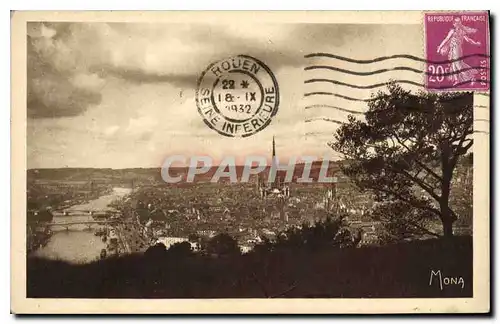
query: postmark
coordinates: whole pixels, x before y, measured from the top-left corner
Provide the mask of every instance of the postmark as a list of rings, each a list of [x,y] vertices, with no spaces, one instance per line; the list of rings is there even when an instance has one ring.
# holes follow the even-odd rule
[[[489,89],[490,80],[489,39],[489,24],[487,12],[461,12],[456,13],[425,13],[425,22],[426,70],[425,82],[428,90],[471,90],[484,91]]]
[[[206,125],[220,134],[229,137],[248,137],[260,131],[269,125],[278,111],[279,105],[279,89],[277,81],[269,67],[259,60],[247,55],[239,55],[234,57],[226,58],[210,64],[201,75],[198,81],[196,96],[196,102],[198,110]]]

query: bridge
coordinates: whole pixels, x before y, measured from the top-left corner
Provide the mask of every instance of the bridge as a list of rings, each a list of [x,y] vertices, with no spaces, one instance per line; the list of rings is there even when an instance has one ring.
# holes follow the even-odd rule
[[[116,215],[121,213],[120,211],[111,209],[105,210],[80,209],[59,209],[52,211],[53,215],[60,216],[93,216],[97,216]]]
[[[89,229],[94,225],[103,225],[120,223],[124,223],[123,221],[117,220],[90,220],[88,221],[76,221],[51,223],[47,223],[45,226],[49,228],[60,227],[61,227],[67,230],[72,226],[79,225],[83,225],[87,227],[87,229]]]
[[[78,213],[80,212],[72,213],[65,213],[67,214],[57,212],[53,212],[52,215],[61,218],[66,217],[70,218],[71,217],[82,217],[82,216],[87,217],[102,218],[104,221],[105,219],[106,218],[111,217],[114,215],[113,214],[97,213]],[[120,215],[118,214],[114,214],[115,215]]]

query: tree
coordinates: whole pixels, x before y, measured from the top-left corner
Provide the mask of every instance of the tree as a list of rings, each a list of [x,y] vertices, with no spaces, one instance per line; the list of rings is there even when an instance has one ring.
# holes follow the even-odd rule
[[[166,246],[162,243],[158,243],[153,246],[149,247],[144,253],[145,258],[148,260],[153,261],[163,259],[166,255]]]
[[[254,249],[255,253],[268,253],[272,251],[280,249],[293,250],[297,251],[301,249],[306,249],[312,251],[316,251],[334,248],[355,247],[360,242],[354,237],[357,233],[345,226],[342,214],[335,218],[330,215],[326,219],[318,221],[311,225],[307,223],[303,223],[300,227],[293,226],[278,234],[274,240],[265,239],[262,243],[256,244]]]
[[[194,233],[192,233],[188,235],[188,241],[194,243],[200,242],[201,238],[198,234]]]
[[[376,205],[371,212],[371,216],[373,219],[381,221],[385,225],[379,236],[380,241],[388,243],[397,242],[409,239],[419,238],[427,235],[439,237],[438,234],[428,229],[430,223],[433,219],[433,215],[422,209],[416,208],[412,208],[412,206],[402,201],[396,201],[392,202],[388,202]]]
[[[149,218],[153,220],[154,221],[165,221],[166,219],[166,217],[163,211],[159,209],[153,209],[152,211],[148,212],[149,214]]]
[[[42,222],[47,223],[52,221],[53,219],[53,215],[50,209],[46,208],[41,208],[43,209],[32,211],[28,210],[27,215],[27,221],[30,222],[40,223]]]
[[[421,92],[415,95],[395,84],[389,84],[387,93],[380,92],[369,101],[365,120],[358,120],[350,115],[347,123],[339,127],[334,140],[330,145],[334,150],[344,155],[347,161],[340,169],[361,189],[374,191],[376,201],[401,202],[441,221],[444,237],[453,237],[453,224],[457,217],[456,212],[450,208],[450,195],[453,173],[461,156],[465,155],[473,144],[473,98],[471,93],[447,93],[441,94]]]
[[[226,233],[222,233],[215,236],[208,241],[205,248],[206,253],[221,256],[227,256],[231,255],[240,254],[240,249],[236,240]]]
[[[300,228],[292,227],[287,230],[283,233],[285,235],[279,235],[277,239],[277,244],[293,248],[301,248],[303,247],[314,251],[327,248],[347,246],[347,242],[350,241],[350,233],[348,229],[343,226],[342,218],[335,218],[328,217],[324,220],[315,222],[312,226],[304,222]]]
[[[172,245],[170,247],[167,251],[168,254],[172,256],[180,258],[185,257],[192,255],[193,252],[190,243],[185,241],[186,242],[181,242],[175,243]]]
[[[455,175],[455,186],[453,186],[450,198],[450,204],[459,216],[459,218],[454,225],[470,229],[472,226],[473,207],[472,203],[473,199],[473,184],[472,177],[473,169],[472,152],[462,159],[462,163],[459,163]]]

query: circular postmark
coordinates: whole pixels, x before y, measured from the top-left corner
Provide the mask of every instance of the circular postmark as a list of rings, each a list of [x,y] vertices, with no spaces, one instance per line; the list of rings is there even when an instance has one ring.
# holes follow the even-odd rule
[[[248,137],[267,127],[279,109],[279,88],[275,77],[269,68],[262,62],[250,56],[244,55],[239,55],[212,63],[201,75],[198,81],[196,93],[196,104],[205,124],[222,135],[232,137]]]

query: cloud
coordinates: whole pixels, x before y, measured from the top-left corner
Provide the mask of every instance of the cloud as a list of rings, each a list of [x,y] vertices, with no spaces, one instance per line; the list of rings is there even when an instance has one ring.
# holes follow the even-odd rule
[[[151,116],[143,116],[136,118],[130,118],[128,126],[125,130],[127,137],[132,137],[136,141],[145,141],[143,142],[149,141],[152,137],[155,130],[158,124],[158,120]]]
[[[199,74],[166,74],[149,72],[139,68],[119,67],[107,65],[103,65],[99,67],[94,67],[90,69],[102,78],[114,77],[126,80],[133,83],[168,83],[182,88],[186,87],[191,88],[195,88]]]
[[[276,135],[280,158],[305,153],[319,155],[332,150],[326,145],[337,125],[330,123],[304,123],[304,119],[314,113],[329,116],[330,111],[303,110],[310,97],[304,98],[304,80],[311,77],[310,72],[304,71],[303,66],[312,62],[303,55],[313,52],[327,52],[360,59],[397,53],[403,48],[405,53],[418,55],[422,47],[420,43],[414,43],[420,32],[420,26],[386,25],[284,24],[251,25],[242,23],[230,25],[217,24],[59,23],[28,23],[28,27],[28,124],[28,166],[109,166],[114,167],[159,166],[167,154],[209,154],[218,159],[230,153],[239,156],[249,153],[270,154],[271,136]],[[240,54],[250,55],[264,62],[274,73],[279,83],[281,97],[279,112],[267,128],[249,138],[237,139],[224,137],[207,127],[198,112],[195,101],[195,87],[201,73],[213,62]],[[331,103],[357,109],[344,101]],[[311,132],[324,133],[317,136],[305,135]],[[337,64],[331,60],[326,64]]]
[[[170,83],[179,87],[187,87],[194,88],[197,80],[204,69],[213,62],[240,54],[244,54],[254,56],[275,69],[288,65],[297,66],[301,64],[302,55],[293,48],[287,48],[292,42],[293,35],[289,33],[290,27],[267,25],[257,31],[254,25],[239,26],[235,31],[232,26],[221,25],[173,24],[109,24],[110,32],[105,36],[106,42],[110,44],[111,52],[101,63],[93,66],[92,71],[104,78],[112,76],[135,83]]]
[[[181,89],[194,89],[200,74],[212,62],[235,55],[242,54],[254,56],[268,65],[276,72],[283,68],[301,66],[304,52],[325,46],[342,46],[352,37],[368,37],[372,31],[371,26],[317,24],[269,24],[258,27],[246,24],[234,25],[170,24],[84,23],[44,23],[28,23],[28,115],[33,118],[75,116],[84,113],[89,107],[99,105],[102,99],[101,90],[110,78],[116,78],[136,84],[169,83]]]
[[[76,116],[86,111],[88,107],[100,104],[102,97],[100,92],[103,82],[98,76],[87,71],[84,63],[85,55],[69,45],[67,39],[61,39],[57,29],[51,28],[42,23],[28,23],[27,48],[28,59],[27,66],[27,104],[28,116],[32,118],[57,117]]]
[[[103,131],[104,135],[105,135],[109,137],[113,136],[120,128],[118,125],[113,125],[108,127]]]
[[[210,63],[240,54],[254,56],[269,66],[275,71],[288,67],[301,67],[304,63],[303,55],[311,51],[329,51],[333,48],[343,46],[354,37],[357,39],[369,37],[373,32],[373,26],[322,24],[268,24],[257,27],[253,24],[223,25],[171,24],[121,24],[117,23],[108,25],[106,42],[113,45],[108,60],[99,65],[93,66],[93,71],[103,77],[112,76],[136,83],[170,83],[179,87],[194,88],[199,75]]]
[[[27,102],[28,112],[28,116],[35,118],[46,117],[54,117],[75,116],[81,114],[91,105],[96,105],[100,103],[102,98],[101,94],[88,89],[75,86],[65,78],[55,75],[47,75],[42,79],[31,79],[28,83],[28,97]]]

